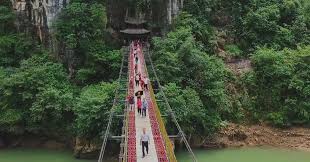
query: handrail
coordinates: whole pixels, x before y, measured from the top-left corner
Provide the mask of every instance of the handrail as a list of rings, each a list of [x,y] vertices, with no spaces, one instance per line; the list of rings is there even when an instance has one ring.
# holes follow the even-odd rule
[[[124,138],[122,138],[120,146],[121,147],[119,157],[119,162],[127,162],[127,155],[128,151],[127,153],[128,137],[127,139],[128,135],[128,117],[129,115],[128,104],[126,104],[124,111],[123,128],[123,132]]]
[[[127,162],[127,151],[128,137],[127,139],[128,135],[128,119],[129,113],[128,102],[125,106],[124,111],[124,117],[123,122],[122,135],[125,135],[125,138],[122,138],[120,146],[121,147],[120,150],[119,158],[119,162]],[[128,94],[129,90],[127,88],[126,96],[128,96]],[[128,79],[129,81],[129,76]]]
[[[158,120],[160,130],[162,134],[165,144],[167,156],[169,160],[169,162],[177,162],[177,160],[174,153],[174,149],[170,139],[166,130],[166,128],[162,117],[156,101],[153,89],[151,85],[150,86],[150,91],[151,97],[153,101],[156,114],[157,122]]]
[[[126,162],[134,162],[137,160],[136,153],[136,137],[135,118],[135,109],[128,111],[129,115],[127,120],[128,124],[128,133],[126,139],[127,137],[127,156],[126,154],[127,161],[123,161]],[[132,45],[134,45],[131,42],[130,49],[130,54],[128,63],[129,71],[129,78],[130,78],[128,87],[130,88],[128,90],[129,96],[133,96],[134,94],[134,62],[133,64],[134,58]]]
[[[129,107],[127,105],[126,112],[126,117],[125,121],[126,119],[125,132],[125,142],[124,142],[125,144],[124,149],[123,160],[121,161],[126,162],[127,162],[127,161],[128,155],[127,157],[128,153],[128,148],[127,150],[128,142],[128,137],[127,139],[128,135],[128,123],[129,109],[128,111]]]
[[[169,162],[177,162],[177,160],[174,153],[174,149],[170,139],[166,130],[166,129],[163,118],[162,119],[161,113],[157,104],[153,88],[151,84],[149,86],[150,90],[149,90],[154,107],[156,113],[155,113],[157,121],[158,121],[160,131],[164,141],[166,150],[167,157],[169,160]],[[149,77],[148,71],[146,65],[145,58],[144,60],[143,58],[144,62],[145,71],[148,77]]]
[[[160,83],[156,72],[151,58],[149,54],[149,48],[147,48],[147,55],[149,59],[151,67],[152,70],[157,81],[159,89],[163,96],[164,100],[169,112],[170,112],[172,119],[176,125],[176,126],[183,141],[188,151],[191,155],[192,157],[192,161],[194,162],[198,162],[186,138],[184,133],[181,128],[174,113],[174,112],[171,107],[169,103],[167,98],[166,97],[164,92]]]
[[[110,110],[108,124],[106,128],[106,130],[104,136],[104,140],[103,140],[99,156],[98,161],[99,162],[103,162],[103,158],[105,150],[106,145],[108,138],[111,126],[113,119],[115,108],[116,107],[119,94],[118,91],[121,86],[120,87],[121,81],[122,71],[125,58],[125,54],[123,54],[121,65],[121,67],[119,73],[117,88],[115,90],[115,94],[112,107]]]
[[[128,108],[128,104],[126,104],[125,109],[125,119],[124,117],[125,124],[124,122],[125,126],[125,131],[124,135],[125,134],[123,150],[124,151],[122,156],[123,158],[118,161],[120,162],[127,162],[128,156],[127,157],[128,153],[128,129],[129,121],[128,123],[129,117],[128,119],[129,115],[129,113],[130,105]],[[130,63],[132,62],[128,61],[128,74],[127,83],[128,83],[126,96],[128,96],[130,92],[130,73],[131,67]],[[129,45],[129,54],[128,58],[129,60],[132,59],[131,56],[131,51],[130,51],[131,49]]]

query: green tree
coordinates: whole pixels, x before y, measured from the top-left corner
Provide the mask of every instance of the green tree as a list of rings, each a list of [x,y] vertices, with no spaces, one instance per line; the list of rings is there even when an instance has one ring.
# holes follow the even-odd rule
[[[62,65],[51,61],[46,54],[42,54],[38,55],[35,55],[21,63],[21,67],[15,70],[12,74],[8,75],[2,80],[0,85],[1,99],[0,105],[2,114],[0,125],[3,125],[2,129],[6,130],[13,133],[23,133],[23,131],[28,131],[34,133],[49,134],[51,130],[69,129],[70,125],[67,125],[70,119],[65,117],[66,114],[70,114],[74,102],[73,93],[73,89],[68,80],[64,69]]]
[[[108,45],[105,40],[106,36],[106,32],[105,29],[107,21],[106,12],[104,6],[96,2],[90,3],[82,1],[73,1],[70,5],[63,10],[56,24],[56,36],[59,42],[63,45],[64,49],[63,50],[68,57],[69,58],[63,61],[70,67],[76,71],[75,79],[84,85],[88,83],[95,83],[105,79],[107,81],[115,78],[118,74],[110,72],[120,68],[120,64],[119,64],[121,57],[120,52],[115,50]]]
[[[174,83],[169,83],[164,87],[164,91],[166,95],[169,99],[169,103],[176,115],[177,119],[183,130],[189,136],[195,136],[199,134],[201,136],[206,136],[211,135],[219,128],[219,124],[220,118],[216,114],[212,114],[206,107],[204,107],[202,102],[199,97],[198,93],[194,90],[190,88],[182,89]],[[168,126],[171,130],[175,129],[172,121],[170,121]],[[163,109],[166,107],[162,104],[161,108]]]
[[[245,36],[246,36],[246,40],[254,44],[250,44],[250,46],[257,45],[261,45],[265,43],[271,43],[275,35],[278,30],[278,22],[280,18],[280,11],[278,6],[276,5],[269,5],[271,6],[261,7],[256,10],[252,11],[251,11],[247,14],[244,20],[244,24],[246,28],[247,32]]]
[[[6,34],[11,32],[14,31],[14,24],[15,16],[14,14],[10,9],[8,5],[7,6],[5,5],[0,5],[0,35]]]
[[[308,46],[297,49],[299,50],[289,50],[277,51],[270,49],[259,49],[252,58],[253,67],[253,71],[247,79],[248,81],[250,95],[255,101],[255,108],[250,111],[258,117],[260,116],[262,120],[267,120],[274,124],[279,126],[288,125],[294,123],[300,123],[302,124],[309,123],[309,101],[306,99],[309,98],[309,69],[307,65],[309,62],[309,47]]]
[[[11,66],[15,67],[19,66],[19,62],[23,59],[27,58],[30,56],[31,52],[35,52],[37,50],[35,45],[30,38],[26,36],[22,33],[17,33],[14,25],[15,17],[15,16],[11,9],[7,6],[2,6],[1,4],[0,9],[0,66]]]
[[[197,117],[204,120],[204,125],[200,125],[196,128],[204,132],[206,124],[210,128],[208,136],[219,127],[221,113],[227,111],[228,106],[228,102],[225,87],[226,70],[222,61],[214,56],[210,56],[206,53],[204,51],[200,43],[195,41],[192,31],[192,26],[185,22],[180,21],[180,23],[177,22],[174,30],[168,33],[166,38],[162,39],[156,38],[153,39],[153,44],[152,57],[161,82],[166,86],[173,88],[173,85],[166,85],[168,83],[173,83],[184,89],[177,92],[178,88],[174,88],[175,94],[182,93],[181,91],[185,91],[189,93],[193,93],[198,95],[201,101],[196,101],[203,103],[204,116]],[[181,97],[178,101],[180,105],[185,102]],[[190,111],[192,110],[185,110],[190,107],[183,107],[184,111]],[[186,113],[182,119],[179,119],[186,121],[184,117],[190,113]],[[181,96],[172,96],[169,99],[173,98]],[[193,132],[198,130],[187,130]],[[180,110],[175,110],[182,112],[181,107]],[[182,113],[177,116],[182,116]],[[185,124],[183,125],[188,125],[191,123]]]
[[[105,128],[107,124],[108,120],[109,111],[112,107],[113,100],[114,96],[114,89],[116,88],[116,84],[106,83],[103,82],[98,84],[87,86],[83,88],[80,95],[77,100],[76,106],[74,109],[75,115],[77,116],[75,122],[75,127],[77,135],[80,136],[89,138],[98,137],[102,132],[103,128]]]
[[[289,120],[293,123],[301,124],[306,123],[310,123],[310,100],[309,102],[310,94],[310,66],[309,68],[310,60],[310,53],[309,55],[310,48],[308,45],[307,47],[301,48],[295,51],[291,51],[287,52],[293,57],[295,57],[294,62],[294,70],[292,78],[288,86],[289,94],[285,101],[285,107],[287,110],[287,115]]]

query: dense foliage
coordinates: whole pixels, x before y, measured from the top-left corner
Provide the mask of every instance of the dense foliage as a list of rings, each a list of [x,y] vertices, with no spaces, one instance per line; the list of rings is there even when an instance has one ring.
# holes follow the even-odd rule
[[[282,49],[286,47],[293,48],[297,48],[298,44],[309,44],[310,39],[309,12],[309,6],[310,4],[308,0],[250,0],[246,1],[242,0],[196,0],[194,1],[185,1],[184,3],[186,11],[196,17],[203,23],[206,19],[213,25],[220,28],[218,29],[224,29],[233,40],[231,43],[235,43],[247,52],[255,50],[257,46],[266,46],[277,49]]]
[[[74,109],[77,116],[76,121],[75,120],[77,134],[88,137],[94,137],[102,133],[102,128],[105,128],[108,119],[109,111],[112,106],[112,101],[114,97],[114,90],[116,85],[109,83],[100,83],[95,85],[91,85],[83,88],[80,95],[77,99],[77,103]]]
[[[197,0],[193,1],[184,1],[184,10],[174,21],[169,32],[165,38],[153,38],[152,45],[152,56],[161,81],[169,92],[172,85],[176,84],[178,90],[173,98],[179,98],[170,103],[182,122],[186,121],[182,114],[190,114],[191,110],[186,111],[181,107],[184,103],[182,91],[186,91],[189,88],[194,90],[193,94],[198,95],[200,100],[203,104],[201,109],[208,112],[209,126],[196,128],[202,130],[210,129],[215,131],[219,126],[221,121],[225,120],[237,122],[267,122],[277,126],[286,126],[294,124],[306,124],[310,122],[309,117],[310,106],[309,101],[309,46],[310,35],[309,12],[309,1],[299,0],[252,0],[248,1],[236,0],[229,1],[225,0]],[[243,58],[251,60],[253,69],[241,76],[230,72],[220,59],[227,60]],[[196,130],[189,131],[192,125],[198,124],[205,116],[197,116],[189,123],[182,123],[184,128],[193,134]],[[209,130],[207,134],[213,132]]]
[[[108,37],[105,29],[106,21],[106,14],[104,5],[95,1],[91,1],[74,0],[68,5],[59,16],[55,26],[55,30],[56,44],[59,49],[57,53],[51,53],[43,47],[27,33],[21,33],[16,30],[14,25],[15,19],[15,15],[11,9],[10,3],[4,4],[0,6],[0,110],[0,130],[1,134],[9,134],[16,135],[33,134],[51,136],[79,136],[86,137],[91,139],[100,137],[102,132],[107,122],[107,114],[111,106],[114,95],[114,91],[116,84],[110,82],[115,80],[117,73],[113,72],[119,70],[120,62],[120,51],[115,49],[106,39]]]
[[[154,37],[151,42],[151,53],[161,83],[172,107],[186,134],[206,136],[210,136],[220,128],[222,121],[245,122],[267,122],[277,126],[303,125],[310,123],[310,68],[309,56],[310,50],[310,0],[185,0],[183,10],[168,28],[169,32],[163,37]],[[113,94],[116,84],[112,83],[116,78],[120,66],[121,54],[112,41],[106,28],[107,20],[105,1],[97,0],[71,0],[69,4],[62,10],[53,26],[53,36],[58,51],[52,54],[28,33],[21,33],[15,28],[16,16],[12,10],[9,1],[0,4],[0,133],[19,134],[30,133],[52,135],[50,134],[81,136],[91,139],[100,136],[107,123],[107,115],[112,103]],[[230,71],[225,65],[225,61],[234,61],[239,58],[250,60],[252,64],[247,73],[237,74]],[[148,12],[146,8],[155,8],[148,6],[159,1],[130,0],[134,9],[140,12]],[[175,131],[174,126],[168,121],[169,131]],[[160,105],[164,113],[164,106]]]
[[[65,128],[69,126],[67,120],[70,120],[70,112],[74,103],[73,98],[73,90],[66,76],[65,70],[61,64],[51,62],[45,54],[37,55],[21,62],[21,67],[12,72],[4,71],[7,75],[3,79],[0,86],[1,96],[1,101],[0,105],[1,109],[1,128],[8,129],[8,131],[22,133],[26,131],[37,133],[39,132],[45,134],[58,128]]]
[[[32,44],[31,40],[22,33],[16,33],[16,30],[14,26],[15,16],[14,14],[9,7],[8,3],[5,7],[5,5],[0,6],[0,66],[19,66],[19,62],[23,59],[24,59],[30,56],[31,52],[35,52],[36,48]]]
[[[263,119],[267,120],[276,125],[281,126],[291,124],[301,124],[310,122],[310,104],[309,100],[310,96],[310,79],[309,77],[310,71],[309,67],[310,63],[310,46],[294,50],[289,50],[277,51],[270,49],[259,49],[252,58],[253,64],[253,72],[249,73],[245,76],[245,81],[249,87],[250,94],[255,100],[254,108],[251,110],[254,118]]]
[[[152,57],[161,81],[164,84],[171,82],[184,89],[185,95],[174,90],[175,96],[171,95],[171,98],[177,98],[184,96],[189,96],[193,95],[189,100],[196,98],[198,99],[197,104],[200,102],[204,104],[197,108],[197,113],[202,112],[201,116],[197,116],[196,120],[190,120],[191,122],[183,124],[184,129],[190,129],[192,134],[196,131],[201,131],[202,135],[210,135],[218,128],[220,120],[219,121],[220,112],[226,110],[228,105],[228,101],[225,92],[225,87],[224,83],[227,72],[222,61],[215,57],[207,54],[201,47],[202,45],[194,40],[193,30],[196,26],[191,23],[194,21],[186,21],[191,17],[185,16],[179,16],[181,20],[177,20],[178,23],[175,24],[174,30],[167,34],[166,39],[156,38],[153,39],[153,50]],[[188,110],[185,109],[177,105],[175,99],[171,99],[171,103],[175,112],[182,112],[185,110],[187,115],[190,119],[190,114],[193,112],[192,105],[188,106]],[[186,122],[184,114],[177,114],[182,121]],[[193,131],[192,127],[195,123],[200,129]],[[179,102],[184,102],[186,101],[179,100]]]
[[[111,48],[105,39],[106,30],[105,29],[107,20],[104,6],[102,4],[95,2],[90,3],[77,0],[72,2],[69,6],[63,10],[56,24],[56,37],[60,43],[66,59],[64,59],[65,63],[70,69],[74,69],[71,77],[75,79],[79,83],[85,84],[92,82],[97,82],[101,80],[109,81],[112,78],[116,77],[117,73],[111,73],[111,71],[118,71],[120,60],[120,52]]]
[[[196,91],[188,87],[184,89],[178,86],[174,83],[169,83],[163,88],[167,98],[169,98],[169,102],[170,106],[174,109],[177,119],[182,127],[183,131],[189,136],[196,136],[200,135],[202,137],[206,135],[209,135],[217,130],[220,118],[213,115],[216,115],[207,109],[206,109],[198,95]],[[172,134],[178,133],[174,125],[174,123],[169,116],[166,120],[168,131]],[[168,114],[166,112],[166,108],[164,104],[160,104],[160,107],[163,114]]]

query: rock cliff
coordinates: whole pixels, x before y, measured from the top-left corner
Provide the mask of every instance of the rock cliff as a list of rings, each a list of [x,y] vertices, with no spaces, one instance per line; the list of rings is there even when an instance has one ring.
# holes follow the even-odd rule
[[[124,21],[127,16],[137,15],[141,16],[147,20],[151,24],[158,27],[164,27],[172,23],[173,18],[177,16],[180,10],[182,9],[184,0],[143,0],[145,5],[141,10],[137,11],[137,4],[130,0],[106,0],[106,4],[108,21],[108,25],[117,31],[120,29],[124,28]],[[69,0],[11,0],[13,8],[16,13],[17,17],[16,25],[19,31],[29,33],[31,33],[32,36],[37,38],[46,45],[50,45],[50,38],[49,40],[52,25],[57,16],[60,12],[69,2]],[[130,13],[134,11],[134,14]]]
[[[16,13],[17,17],[17,20],[16,25],[19,31],[22,31],[27,33],[31,33],[38,38],[44,43],[48,43],[49,39],[49,35],[53,20],[57,17],[57,15],[61,10],[63,8],[66,6],[69,0],[11,0],[13,9]]]

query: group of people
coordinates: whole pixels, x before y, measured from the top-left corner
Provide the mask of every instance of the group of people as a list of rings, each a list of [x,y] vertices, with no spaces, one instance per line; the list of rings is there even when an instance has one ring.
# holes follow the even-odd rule
[[[150,81],[149,80],[145,75],[143,79],[141,76],[141,73],[137,73],[135,77],[135,83],[136,87],[139,86],[139,83],[142,90],[148,90],[148,86]]]
[[[146,117],[146,113],[148,108],[148,102],[145,97],[142,99],[143,94],[144,90],[148,90],[149,82],[151,81],[146,77],[148,76],[142,76],[141,72],[139,72],[139,67],[138,69],[139,64],[142,67],[140,62],[139,61],[140,44],[139,41],[135,41],[131,43],[134,52],[132,52],[134,60],[134,66],[135,78],[130,78],[130,87],[131,85],[134,89],[135,86],[138,91],[135,93],[136,99],[136,105],[138,114],[143,117]],[[142,158],[144,158],[146,154],[145,153],[145,149],[147,154],[149,149],[150,138],[148,133],[146,133],[146,128],[143,128],[143,131],[140,138],[140,144],[142,147],[142,154],[143,154]],[[128,96],[128,102],[130,106],[130,109],[132,112],[135,107],[135,97],[133,96]],[[135,85],[133,85],[133,80],[135,80]]]
[[[136,102],[136,106],[138,111],[138,114],[142,116],[142,117],[146,117],[146,112],[148,108],[148,103],[146,99],[144,97],[142,101],[142,97],[144,90],[148,90],[148,86],[150,81],[147,77],[147,76],[142,77],[141,71],[140,73],[138,70],[139,62],[139,58],[138,53],[140,50],[139,45],[139,41],[138,43],[137,41],[132,43],[133,52],[131,53],[134,55],[135,63],[135,79],[134,77],[135,83],[135,87],[139,88],[138,89],[138,90],[135,94],[137,98]],[[128,100],[129,105],[131,112],[135,107],[135,100],[134,96],[128,96],[127,100]],[[131,84],[133,84],[131,80],[133,79],[131,78],[130,82],[130,86],[134,86]]]

